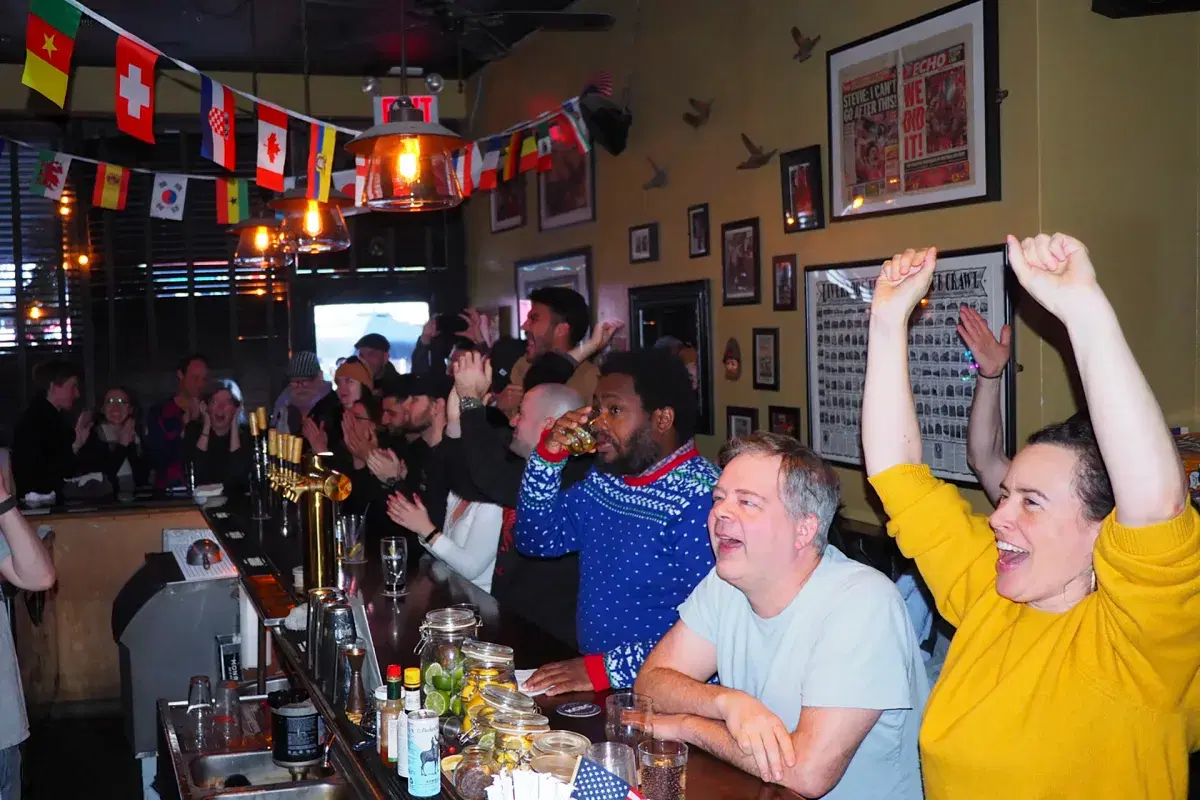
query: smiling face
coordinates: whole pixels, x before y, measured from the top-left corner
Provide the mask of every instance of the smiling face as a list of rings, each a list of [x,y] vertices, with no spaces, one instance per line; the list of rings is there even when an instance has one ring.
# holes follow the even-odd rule
[[[349,409],[362,397],[363,389],[363,385],[356,379],[343,375],[336,377],[336,390],[339,401],[341,405],[344,409]]]
[[[1050,444],[1031,444],[1022,449],[1013,460],[1001,487],[1001,500],[989,520],[997,541],[997,592],[1011,601],[1052,608],[1070,593],[1068,586],[1086,579],[1092,564],[1092,553],[1102,523],[1088,519],[1074,483],[1079,457],[1071,448]]]
[[[531,361],[541,355],[554,350],[556,329],[555,316],[549,307],[541,303],[531,303],[530,311],[520,329],[526,333],[526,358]]]
[[[122,389],[110,389],[106,394],[102,406],[103,414],[105,421],[114,426],[120,426],[129,418],[132,412],[132,405],[127,394]]]
[[[776,582],[779,577],[793,570],[795,562],[802,557],[817,557],[810,546],[813,529],[811,516],[796,522],[789,513],[780,492],[781,456],[747,452],[736,457],[726,465],[713,492],[713,506],[708,518],[710,540],[716,557],[716,570],[721,578],[748,594]]]
[[[674,448],[673,417],[665,420],[661,415],[671,413],[667,408],[648,414],[635,388],[632,376],[615,373],[601,376],[596,388],[593,411],[596,416],[591,426],[597,443],[596,452],[598,470],[619,475],[637,475],[651,467]]]

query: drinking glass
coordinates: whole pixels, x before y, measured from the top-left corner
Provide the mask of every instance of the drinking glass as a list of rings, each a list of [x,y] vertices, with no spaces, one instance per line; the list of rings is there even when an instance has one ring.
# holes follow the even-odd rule
[[[241,743],[241,703],[236,681],[228,680],[222,682],[217,689],[213,715],[214,737],[217,746],[227,750],[237,748]]]
[[[586,752],[585,757],[627,783],[632,787],[637,787],[637,770],[634,750],[628,745],[615,742],[604,742],[591,745]]]
[[[384,537],[381,542],[381,550],[384,587],[383,596],[394,598],[402,597],[407,594],[406,581],[407,557],[407,541],[403,536]]]
[[[362,563],[366,561],[365,546],[365,514],[347,514],[341,516],[338,520],[338,538],[341,544],[339,557],[341,561],[348,563]]]
[[[213,715],[211,682],[207,676],[195,676],[190,679],[189,685],[188,704],[186,712],[187,721],[186,728],[192,751],[201,752],[211,747],[213,742]]]
[[[634,747],[644,739],[652,738],[652,727],[653,703],[650,697],[630,692],[615,692],[606,699],[606,721],[605,726],[606,738],[610,741],[624,743]]]
[[[686,768],[688,756],[688,747],[686,743],[675,740],[657,740],[649,739],[638,744],[638,775],[641,793],[646,800],[684,800],[686,787]]]

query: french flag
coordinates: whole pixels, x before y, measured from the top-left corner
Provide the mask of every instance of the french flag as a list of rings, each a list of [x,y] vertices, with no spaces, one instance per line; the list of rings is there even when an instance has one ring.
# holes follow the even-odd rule
[[[234,94],[229,88],[202,75],[201,100],[202,128],[202,156],[231,171],[235,169],[236,162],[235,143],[235,115]]]

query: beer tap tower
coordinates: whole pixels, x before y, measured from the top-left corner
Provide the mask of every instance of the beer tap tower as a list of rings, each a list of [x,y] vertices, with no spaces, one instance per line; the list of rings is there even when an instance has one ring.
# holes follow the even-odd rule
[[[330,453],[311,454],[302,465],[298,457],[294,463],[297,468],[294,478],[285,489],[286,496],[301,507],[301,527],[305,535],[304,579],[306,587],[333,586],[337,576],[335,536],[339,504],[350,496],[352,486],[349,478],[326,465],[324,461],[331,457]],[[293,451],[299,457],[299,447]]]

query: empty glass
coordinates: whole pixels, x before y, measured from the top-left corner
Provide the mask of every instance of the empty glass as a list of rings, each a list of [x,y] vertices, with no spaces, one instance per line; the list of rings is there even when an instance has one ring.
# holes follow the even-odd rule
[[[217,747],[228,750],[239,747],[242,739],[241,718],[241,703],[236,681],[228,680],[221,683],[217,689],[215,705],[213,712],[214,741]]]
[[[629,745],[616,742],[605,742],[591,745],[584,756],[633,787],[637,787],[637,768],[634,751]]]
[[[606,722],[605,726],[606,738],[610,741],[636,746],[642,740],[652,738],[652,729],[653,703],[650,697],[630,692],[615,692],[606,699]]]
[[[188,704],[186,712],[187,721],[185,727],[189,746],[184,748],[195,752],[202,752],[212,747],[213,741],[213,702],[211,684],[208,676],[195,676],[190,679],[189,685]]]
[[[381,542],[381,549],[384,589],[383,594],[387,597],[396,598],[406,596],[407,542],[403,536],[384,537]]]
[[[686,768],[688,756],[688,747],[686,743],[674,740],[651,740],[642,741],[637,747],[638,753],[638,775],[641,793],[646,800],[684,800],[686,787]]]

